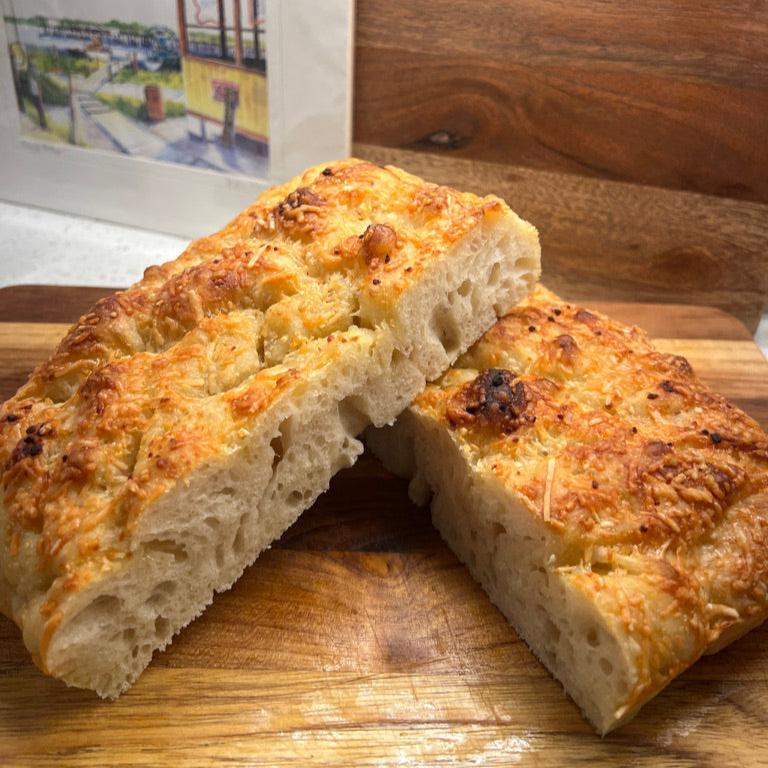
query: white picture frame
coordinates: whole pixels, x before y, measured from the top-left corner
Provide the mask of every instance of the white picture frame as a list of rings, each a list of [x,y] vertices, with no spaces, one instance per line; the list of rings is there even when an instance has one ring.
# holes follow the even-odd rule
[[[264,178],[234,175],[97,150],[30,140],[21,135],[4,22],[0,26],[0,197],[7,200],[189,237],[197,237],[219,228],[264,189],[285,180],[314,164],[348,156],[350,150],[351,126],[353,23],[353,0],[265,0],[269,144],[269,171]]]

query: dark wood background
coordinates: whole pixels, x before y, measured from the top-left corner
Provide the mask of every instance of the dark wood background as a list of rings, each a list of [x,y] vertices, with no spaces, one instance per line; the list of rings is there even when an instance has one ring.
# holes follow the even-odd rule
[[[732,312],[754,330],[768,294],[768,2],[740,0],[726,3],[709,0],[567,0],[521,0],[478,2],[471,0],[357,0],[356,25],[354,130],[356,154],[376,160],[394,162],[439,181],[500,194],[541,230],[546,282],[573,297],[710,304]]]

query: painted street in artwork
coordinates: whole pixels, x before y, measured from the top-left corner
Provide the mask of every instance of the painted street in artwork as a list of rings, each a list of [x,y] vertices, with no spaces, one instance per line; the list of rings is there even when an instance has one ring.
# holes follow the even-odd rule
[[[66,144],[219,171],[260,176],[266,175],[268,162],[268,124],[263,3],[253,0],[147,0],[127,3],[108,0],[1,0],[22,133],[28,139]]]

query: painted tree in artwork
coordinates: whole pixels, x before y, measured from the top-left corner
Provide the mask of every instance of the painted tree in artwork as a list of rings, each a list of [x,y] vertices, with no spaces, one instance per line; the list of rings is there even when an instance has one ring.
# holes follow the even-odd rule
[[[87,61],[67,55],[60,55],[56,53],[50,53],[46,68],[47,71],[66,75],[67,80],[69,115],[69,125],[68,142],[76,145],[77,123],[77,115],[75,103],[75,88],[73,82],[73,75],[88,75],[91,71]]]

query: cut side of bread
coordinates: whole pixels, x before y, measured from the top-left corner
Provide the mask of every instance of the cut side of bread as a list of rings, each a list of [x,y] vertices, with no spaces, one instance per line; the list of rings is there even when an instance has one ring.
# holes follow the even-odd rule
[[[193,243],[176,261],[146,270],[143,281],[98,303],[72,328],[53,355],[0,410],[0,464],[2,468],[0,608],[21,627],[25,643],[42,670],[69,683],[114,698],[127,688],[170,639],[234,581],[326,488],[335,472],[352,464],[363,449],[357,435],[369,424],[390,424],[410,400],[534,285],[539,269],[538,233],[495,197],[482,198],[429,184],[402,171],[352,160],[314,169],[263,196],[219,233]]]
[[[713,393],[696,378],[686,360],[657,352],[642,332],[564,302],[541,286],[493,328],[445,374],[423,391],[392,427],[366,431],[366,442],[392,471],[411,479],[410,494],[418,504],[431,503],[433,521],[443,537],[541,661],[561,683],[600,733],[607,733],[633,717],[642,705],[703,654],[715,652],[764,620],[768,612],[768,437],[751,418]]]

